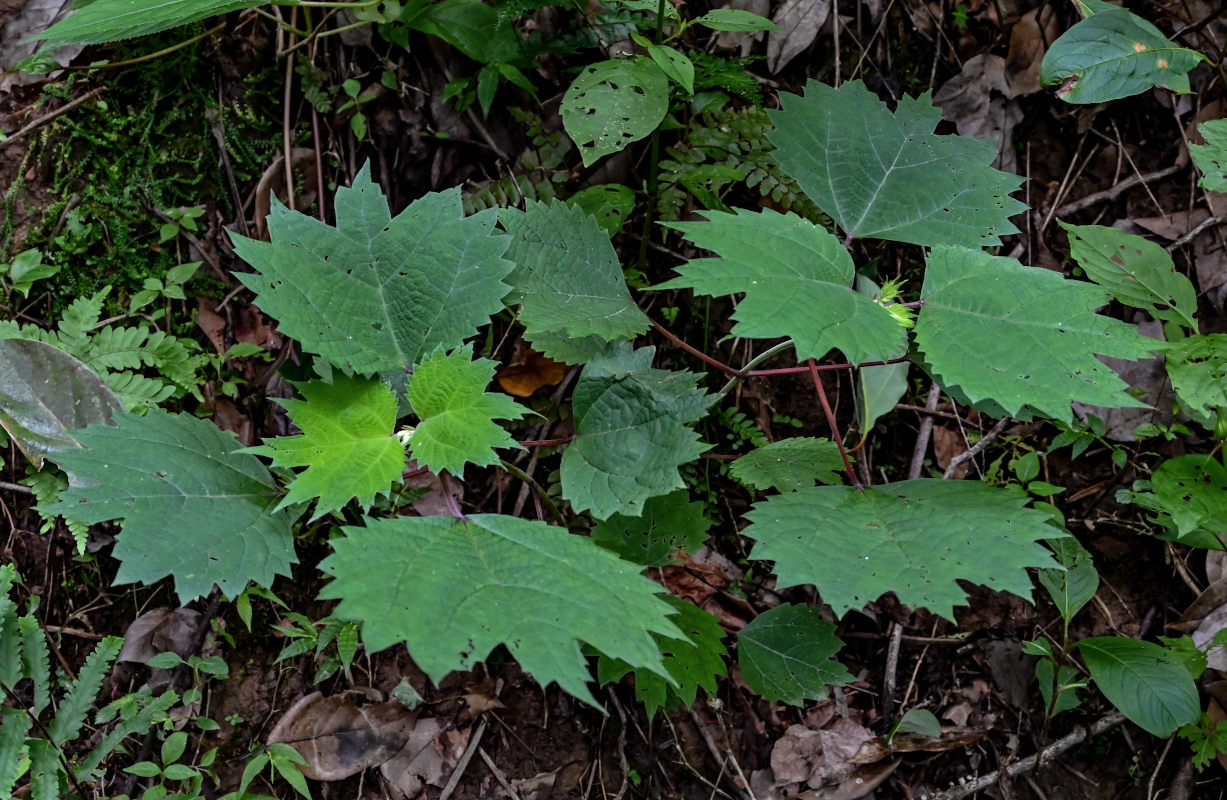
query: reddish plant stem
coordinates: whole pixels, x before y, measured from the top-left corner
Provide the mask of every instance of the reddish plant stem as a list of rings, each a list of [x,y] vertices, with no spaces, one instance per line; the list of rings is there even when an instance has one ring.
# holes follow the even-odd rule
[[[745,377],[767,377],[776,375],[795,374],[810,372],[811,368],[819,372],[828,371],[846,370],[871,366],[886,365],[901,363],[907,361],[909,357],[903,356],[891,360],[864,362],[856,364],[844,363],[821,365],[799,366],[795,367],[755,370],[745,373]]]
[[[520,441],[519,444],[525,447],[541,447],[567,444],[574,440],[574,437],[564,437],[564,438],[533,440],[528,440]]]
[[[680,339],[654,320],[652,324],[660,333],[687,352],[708,364],[730,375],[742,377],[741,372],[709,356]]]
[[[813,359],[808,359],[808,367],[822,407],[830,428],[832,438],[836,443],[844,462],[846,471],[851,482],[858,490],[865,488],[853,468],[847,452],[833,412],[827,397],[816,365]]]

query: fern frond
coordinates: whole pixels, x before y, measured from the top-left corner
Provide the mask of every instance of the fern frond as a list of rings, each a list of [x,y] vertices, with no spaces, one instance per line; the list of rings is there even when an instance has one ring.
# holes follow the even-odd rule
[[[155,405],[171,396],[174,392],[174,387],[164,381],[129,372],[111,372],[100,375],[108,386],[118,397],[126,409],[130,411],[138,408]]]
[[[111,663],[118,654],[123,642],[121,637],[110,636],[106,638],[90,653],[80,671],[76,680],[71,683],[48,730],[52,742],[58,747],[78,735],[92,706]]]
[[[112,370],[134,370],[150,364],[152,358],[146,351],[146,342],[149,333],[148,328],[107,326],[90,337],[82,361],[100,374]]]
[[[18,620],[22,641],[24,675],[33,681],[33,702],[32,713],[37,717],[50,705],[50,688],[51,684],[50,657],[42,627],[34,616],[27,614]]]
[[[43,739],[31,739],[28,743],[30,755],[30,773],[31,790],[29,796],[35,800],[62,800],[66,794],[60,762],[60,751],[55,745]]]
[[[59,324],[60,338],[66,351],[80,358],[80,353],[71,348],[82,346],[87,336],[98,324],[105,299],[112,287],[106,286],[90,298],[82,297],[76,298],[65,312]]]
[[[145,346],[150,360],[148,364],[154,368],[162,375],[181,388],[191,390],[198,383],[197,374],[203,360],[201,356],[194,354],[190,348],[196,345],[191,340],[183,339],[158,331],[150,334]]]
[[[16,570],[11,564],[0,565],[0,683],[11,688],[21,679],[21,649],[16,610],[16,605],[9,596],[9,592],[18,578]]]
[[[503,208],[520,205],[521,199],[545,202],[557,196],[554,187],[548,177],[541,177],[541,173],[513,175],[481,185],[464,195],[463,202],[465,213],[470,215],[488,208]]]
[[[25,745],[26,736],[32,725],[31,719],[23,710],[0,706],[0,797],[10,797],[16,781],[24,772],[22,755]]]
[[[58,502],[59,493],[68,487],[67,477],[49,461],[45,461],[42,470],[37,470],[27,464],[27,475],[19,483],[30,488],[37,503],[35,508],[42,522],[40,533],[46,535],[54,530],[56,516],[43,513],[42,508]],[[75,540],[78,554],[84,555],[88,536],[89,524],[64,516],[64,523]]]

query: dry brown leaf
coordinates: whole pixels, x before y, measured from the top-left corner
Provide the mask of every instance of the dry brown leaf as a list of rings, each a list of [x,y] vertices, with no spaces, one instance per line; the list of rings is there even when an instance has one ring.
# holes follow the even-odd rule
[[[409,459],[406,464],[404,474],[410,476],[404,479],[404,486],[409,488],[428,489],[429,491],[413,502],[412,507],[421,517],[451,516],[451,509],[444,494],[444,487],[439,476],[427,470],[418,473],[419,466],[415,460]],[[463,499],[464,484],[459,481],[450,481],[448,487],[457,506]]]
[[[970,703],[965,700],[957,704],[953,704],[944,710],[941,717],[950,721],[955,725],[961,727],[965,727],[967,722],[974,710]]]
[[[511,786],[522,800],[547,800],[551,797],[559,769],[551,772],[541,773],[528,778],[511,780]]]
[[[267,239],[268,232],[266,220],[271,209],[271,193],[275,192],[282,201],[286,201],[286,183],[284,167],[284,155],[279,155],[267,168],[256,186],[255,219],[258,239]],[[315,149],[297,147],[291,149],[293,173],[296,180],[294,186],[296,197],[294,208],[309,208],[316,200],[316,174]]]
[[[1209,299],[1213,307],[1221,309],[1227,296],[1227,250],[1220,245],[1221,228],[1203,231],[1192,243],[1184,248],[1190,255],[1195,265],[1198,287]],[[1210,211],[1199,207],[1187,212],[1178,212],[1164,216],[1133,219],[1132,224],[1170,241],[1179,238],[1210,217]],[[1206,193],[1208,198],[1225,198],[1217,193]],[[1129,230],[1130,226],[1118,223],[1118,227]]]
[[[523,357],[512,363],[499,369],[496,375],[496,380],[504,391],[516,397],[529,397],[542,387],[556,385],[562,381],[566,375],[568,368],[566,364],[554,360],[530,348]]]
[[[174,652],[183,657],[188,655],[200,623],[201,613],[188,608],[179,608],[172,610],[163,607],[149,611],[141,615],[129,625],[123,637],[124,641],[116,661],[125,662],[146,663],[156,655],[167,652]]]
[[[981,54],[968,59],[960,73],[937,90],[933,97],[933,103],[942,108],[943,119],[954,122],[959,134],[981,139],[995,139],[998,144],[998,156],[994,163],[997,168],[1009,172],[1017,171],[1017,155],[1013,143],[1013,129],[1024,117],[1019,105],[1009,99],[1010,90],[1005,77],[1005,60],[999,55]]]
[[[1007,97],[1012,98],[1041,91],[1040,69],[1045,50],[1044,42],[1052,43],[1060,33],[1053,5],[1045,4],[1039,9],[1033,9],[1022,16],[1011,28],[1010,45],[1004,66],[1004,76],[1007,86]],[[1037,16],[1043,10],[1043,22],[1046,29],[1042,32]]]
[[[785,0],[771,18],[782,29],[770,32],[767,45],[767,66],[772,75],[776,74],[787,66],[789,62],[812,46],[830,13],[831,0]]]
[[[776,784],[802,783],[817,790],[827,784],[841,784],[851,776],[856,767],[851,761],[865,742],[873,738],[870,730],[845,717],[835,720],[825,728],[816,731],[801,725],[791,725],[773,746],[770,761]]]
[[[938,466],[943,470],[947,468],[953,459],[967,450],[967,444],[964,436],[961,432],[939,425],[933,427],[932,434],[934,453]],[[953,472],[953,478],[957,480],[963,478],[970,467],[969,462],[964,462]]]
[[[360,707],[350,694],[325,698],[318,690],[302,698],[278,721],[268,738],[269,743],[286,743],[295,748],[307,761],[302,767],[303,775],[314,780],[340,780],[385,763],[402,749],[415,729],[416,715],[394,700]]]
[[[225,353],[228,348],[226,342],[226,319],[215,311],[216,301],[209,298],[197,297],[197,323],[219,355]]]
[[[437,718],[418,719],[401,750],[380,765],[380,772],[389,783],[393,796],[408,799],[419,797],[426,785],[443,787],[453,771],[468,742],[468,733],[450,729]]]

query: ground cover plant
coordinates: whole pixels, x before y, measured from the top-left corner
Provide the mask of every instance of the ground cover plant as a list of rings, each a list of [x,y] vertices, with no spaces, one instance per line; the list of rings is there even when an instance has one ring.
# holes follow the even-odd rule
[[[1214,557],[1206,560],[1207,593],[1162,638],[1120,628],[1106,609],[1088,518],[1062,497],[1090,457],[1109,475],[1075,494],[1113,502],[1134,547],[1163,541],[1171,558],[1225,551],[1227,398],[1220,316],[1164,247],[1120,227],[1075,221],[1053,200],[1039,227],[1064,231],[1062,263],[1029,265],[1030,194],[995,142],[948,130],[932,94],[895,92],[834,72],[738,102],[751,61],[713,58],[695,45],[718,34],[798,34],[787,16],[623,1],[543,37],[515,22],[533,9],[472,2],[393,4],[329,4],[175,3],[144,7],[98,0],[33,39],[86,45],[156,34],[242,9],[306,46],[358,29],[410,54],[425,40],[467,59],[473,75],[457,77],[442,58],[437,86],[456,122],[510,159],[493,133],[503,97],[542,100],[543,64],[559,58],[574,70],[554,78],[553,129],[533,110],[505,116],[532,125],[510,175],[466,187],[430,167],[432,190],[398,194],[386,159],[360,141],[394,134],[380,104],[405,83],[389,56],[337,87],[278,53],[302,79],[313,125],[285,132],[282,163],[256,186],[252,225],[214,226],[213,249],[200,240],[204,203],[161,213],[159,244],[185,239],[230,287],[198,304],[197,320],[217,355],[167,330],[200,266],[193,260],[144,278],[120,315],[101,320],[107,290],[71,299],[58,324],[0,322],[0,417],[26,490],[48,536],[61,519],[81,560],[105,549],[106,587],[162,587],[180,608],[146,613],[92,654],[52,717],[34,582],[10,601],[19,573],[6,565],[0,796],[253,796],[248,789],[303,795],[374,768],[399,796],[451,796],[479,751],[499,789],[470,785],[471,797],[549,791],[507,780],[480,745],[489,715],[538,685],[568,720],[618,718],[619,792],[687,794],[664,769],[647,782],[625,753],[630,721],[617,693],[633,692],[646,726],[665,725],[691,721],[730,791],[773,798],[850,786],[941,787],[908,773],[907,754],[975,745],[992,732],[995,716],[928,698],[895,695],[904,628],[931,624],[924,646],[960,643],[973,598],[1042,605],[1054,614],[1013,647],[1014,667],[988,666],[998,694],[1006,675],[1038,699],[1024,726],[1047,760],[1126,721],[1159,740],[1185,739],[1174,786],[1221,755],[1220,711],[1198,688],[1227,637],[1215,623]],[[1067,108],[1191,90],[1190,73],[1207,58],[1128,10],[1094,1],[1031,60],[1032,79]],[[296,664],[310,683],[269,732],[245,734],[228,773],[217,761],[223,727],[206,708],[209,681],[230,683],[225,650],[270,628],[291,641],[268,664]],[[758,754],[701,734],[705,708],[722,724],[734,699],[759,726],[782,729]],[[1201,189],[1223,189],[1224,121],[1207,116],[1188,152]],[[110,661],[150,668],[144,689],[112,678],[113,703],[94,719],[102,744],[72,745]],[[3,276],[12,303],[64,269],[15,247]],[[880,702],[866,694],[865,658],[848,653],[864,633],[886,643]],[[326,186],[318,116],[331,108],[345,145]],[[936,419],[961,425],[960,450],[925,462]],[[398,677],[360,701],[338,690],[383,666]],[[569,172],[619,161],[622,179],[576,188]],[[889,444],[916,410],[925,417],[910,453]],[[1143,386],[1129,364],[1155,362],[1159,377]],[[1005,769],[944,796],[996,785]],[[745,395],[758,397],[757,417],[733,410]],[[242,627],[209,626],[230,607]],[[224,716],[231,735],[247,721],[238,709]],[[286,602],[287,578],[312,588]],[[1108,624],[1086,622],[1093,600]],[[606,52],[615,34],[631,52]],[[241,294],[246,314],[223,307]]]

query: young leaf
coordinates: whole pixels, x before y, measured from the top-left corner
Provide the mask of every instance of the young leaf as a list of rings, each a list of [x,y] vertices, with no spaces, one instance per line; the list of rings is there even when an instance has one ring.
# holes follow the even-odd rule
[[[1222,333],[1191,336],[1164,346],[1163,353],[1166,359],[1166,367],[1174,389],[1181,399],[1194,413],[1214,415],[1215,409],[1227,407],[1227,335]]]
[[[193,23],[211,17],[265,4],[260,0],[95,0],[29,40],[45,40],[45,50],[67,44],[101,44],[148,35]]]
[[[782,111],[769,112],[777,129],[767,137],[777,148],[772,155],[810,198],[841,227],[849,239],[871,237],[924,245],[959,244],[975,247],[998,245],[1001,236],[1018,232],[1007,218],[1025,209],[1025,205],[1007,196],[1021,185],[1021,178],[990,168],[998,152],[995,142],[932,133],[941,119],[941,110],[932,104],[928,93],[917,99],[903,96],[894,114],[858,80],[847,82],[838,90],[810,80],[804,98],[781,92]]]
[[[838,484],[842,482],[841,475],[844,465],[837,446],[832,440],[802,437],[781,440],[757,449],[733,461],[729,468],[732,477],[745,485],[761,490],[772,488],[785,492],[814,486],[815,482],[826,484]]]
[[[123,518],[124,528],[113,553],[121,563],[115,583],[152,582],[173,575],[181,604],[208,593],[215,582],[226,596],[234,597],[251,581],[268,587],[277,574],[287,575],[295,560],[290,516],[273,510],[280,498],[271,477],[255,456],[237,453],[239,446],[233,436],[205,420],[152,409],[143,415],[116,414],[114,426],[92,425],[74,434],[83,447],[52,454],[50,458],[69,472],[94,485],[71,488],[61,493],[59,502],[41,509],[46,514],[62,514],[90,523]]]
[[[583,362],[601,350],[600,342],[634,338],[648,329],[650,320],[633,302],[608,234],[602,230],[597,220],[578,207],[556,201],[548,204],[529,201],[525,213],[511,208],[500,211],[500,221],[512,239],[505,257],[517,265],[507,279],[514,289],[507,302],[521,304],[519,319],[525,328],[525,337],[548,356],[561,359],[550,338],[541,343],[536,336],[545,332],[573,342],[588,336],[596,339]]]
[[[303,399],[278,400],[303,435],[265,439],[263,445],[247,448],[243,452],[270,457],[274,466],[307,468],[293,479],[276,510],[318,498],[312,517],[316,518],[340,509],[355,497],[363,508],[369,508],[377,493],[386,493],[394,481],[399,479],[405,465],[404,447],[394,435],[397,405],[395,396],[387,386],[377,381],[334,373],[332,382],[314,381],[296,385]]]
[[[685,90],[688,95],[694,95],[694,64],[687,56],[675,49],[666,45],[648,44],[646,48],[648,55],[667,76]]]
[[[1227,193],[1227,119],[1219,119],[1202,123],[1198,128],[1205,140],[1205,144],[1189,144],[1188,148],[1194,162],[1203,175],[1198,185],[1210,191]]]
[[[1089,552],[1072,536],[1047,540],[1063,569],[1042,569],[1038,571],[1038,578],[1050,595],[1067,625],[1083,606],[1093,598],[1099,586],[1099,577]]]
[[[1163,648],[1155,644],[1122,637],[1097,637],[1079,642],[1077,646],[1093,679],[1106,698],[1133,722],[1157,737],[1166,738],[1181,726],[1197,720],[1201,711],[1197,689],[1189,672],[1184,666],[1173,661]]]
[[[579,148],[583,164],[588,167],[604,156],[620,151],[633,142],[645,138],[664,120],[668,110],[668,77],[649,57],[635,56],[604,61],[587,66],[568,88],[562,100],[560,111],[566,131]]]
[[[493,377],[496,363],[487,359],[472,359],[472,345],[466,345],[449,354],[436,353],[416,367],[408,391],[409,401],[421,421],[409,439],[409,447],[413,458],[436,474],[445,469],[458,476],[462,475],[466,462],[482,466],[499,463],[493,448],[520,447],[493,419],[520,419],[528,410],[506,395],[485,392]]]
[[[859,607],[892,590],[903,604],[922,607],[953,621],[953,606],[966,603],[966,594],[955,581],[965,581],[1030,598],[1032,586],[1025,568],[1054,566],[1049,552],[1036,541],[1054,536],[1046,513],[1025,508],[1028,499],[1019,492],[989,487],[979,482],[921,479],[862,489],[843,486],[814,487],[767,498],[745,516],[752,524],[742,532],[756,541],[750,558],[775,561],[779,588],[812,583],[838,615]]]
[[[654,346],[632,351],[630,343],[616,342],[587,364],[578,381],[572,400],[576,437],[564,453],[561,464],[562,493],[577,511],[590,510],[597,519],[605,519],[616,513],[639,517],[646,499],[684,486],[677,467],[696,458],[707,449],[694,431],[685,426],[705,415],[710,399],[705,392],[695,387],[696,375],[651,368]]]
[[[271,243],[233,236],[236,252],[261,273],[237,276],[256,293],[259,307],[279,321],[279,329],[340,368],[365,373],[405,370],[437,348],[454,349],[499,311],[509,287],[502,281],[515,265],[501,258],[510,240],[494,231],[497,212],[492,209],[464,218],[459,188],[423,196],[393,220],[381,189],[371,181],[368,164],[356,176],[352,187],[338,189],[335,200],[337,227],[331,227],[275,202],[268,218]]]
[[[1204,59],[1198,52],[1174,45],[1154,25],[1121,7],[1098,12],[1074,25],[1054,42],[1044,55],[1041,65],[1041,82],[1045,85],[1062,84],[1056,96],[1070,103],[1099,103],[1135,95],[1157,86],[1179,93],[1190,92],[1188,72]]]
[[[853,363],[889,357],[906,345],[905,331],[887,311],[869,297],[851,289],[856,272],[850,255],[832,234],[797,215],[765,209],[756,214],[739,209],[733,214],[715,211],[699,212],[709,221],[671,223],[667,226],[680,231],[697,247],[715,252],[721,257],[697,259],[678,269],[682,276],[658,285],[657,289],[690,288],[703,295],[746,294],[731,316],[737,321],[732,335],[754,338],[793,337],[798,359],[821,358],[833,348],[838,349]]]
[[[1021,265],[1015,260],[965,248],[937,247],[930,253],[922,294],[923,304],[915,329],[916,342],[944,387],[955,387],[973,403],[989,401],[1016,418],[1034,412],[1073,424],[1072,401],[1107,407],[1140,406],[1144,405],[1125,392],[1127,385],[1093,354],[1130,359],[1147,357],[1152,345],[1131,326],[1093,313],[1107,301],[1104,291],[1094,285],[1065,279],[1058,272]]]
[[[845,667],[830,658],[843,647],[843,642],[834,635],[835,625],[822,619],[819,610],[807,606],[784,604],[760,614],[741,631],[738,637],[738,662],[747,685],[756,692],[769,700],[800,706],[808,699],[821,699],[826,697],[828,685],[844,685],[854,679]]]
[[[713,522],[705,515],[703,503],[689,502],[688,490],[682,489],[668,494],[649,498],[645,503],[641,516],[613,515],[596,525],[590,534],[595,543],[629,561],[646,566],[665,566],[680,552],[690,554],[699,549],[707,539],[707,532]]]
[[[660,587],[639,574],[640,568],[596,546],[590,540],[542,523],[498,515],[476,515],[463,519],[436,517],[402,517],[367,521],[366,527],[346,527],[344,537],[332,539],[334,551],[320,566],[335,579],[320,593],[323,598],[341,600],[335,616],[362,621],[363,640],[371,653],[404,641],[417,664],[437,683],[450,671],[469,669],[501,643],[543,687],[553,681],[575,696],[596,705],[586,686],[590,674],[577,642],[582,641],[628,664],[668,676],[652,633],[681,639],[685,636],[668,618],[674,610],[656,594]]]
[[[1085,269],[1088,278],[1106,289],[1118,300],[1127,305],[1145,310],[1155,318],[1177,323],[1196,332],[1197,324],[1193,317],[1197,310],[1196,293],[1190,280],[1177,271],[1170,255],[1160,246],[1140,236],[1129,234],[1113,227],[1072,225],[1058,220],[1059,224],[1069,233],[1072,257]]]

